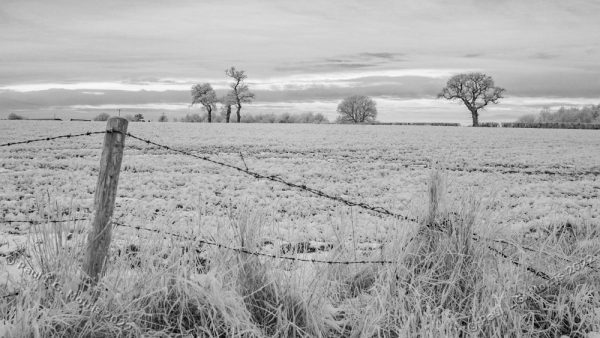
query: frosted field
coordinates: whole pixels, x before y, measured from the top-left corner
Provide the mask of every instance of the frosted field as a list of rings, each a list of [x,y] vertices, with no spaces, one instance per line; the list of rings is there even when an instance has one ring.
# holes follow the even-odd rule
[[[600,181],[600,137],[598,131],[394,126],[131,123],[128,132],[152,141],[325,191],[329,194],[382,207],[420,220],[419,225],[375,215],[272,182],[257,180],[242,173],[183,155],[170,153],[128,137],[114,215],[116,222],[196,236],[232,247],[293,258],[343,261],[386,260],[387,264],[334,265],[265,258],[124,227],[114,228],[109,264],[93,309],[72,298],[81,282],[87,220],[54,224],[1,223],[0,335],[19,337],[41,336],[156,337],[228,336],[241,337],[414,337],[465,336],[597,337],[600,331],[600,265],[595,260],[600,249]],[[60,220],[90,217],[103,139],[103,134],[0,148],[0,220]],[[105,129],[105,123],[65,122],[0,121],[0,143]],[[8,260],[15,256],[34,270],[51,275],[65,288],[55,291]],[[487,238],[501,239],[504,244],[470,240],[473,231]],[[526,270],[526,266],[544,272],[557,283]],[[83,299],[97,297],[83,290]],[[430,229],[430,225],[441,226],[445,232]],[[305,243],[317,252],[305,252]],[[579,265],[584,257],[592,263]]]
[[[187,124],[181,123],[130,123],[129,132],[180,149],[209,155],[213,158],[243,167],[242,155],[249,169],[324,190],[331,194],[387,208],[395,212],[411,215],[421,202],[432,163],[448,169],[449,192],[471,189],[488,202],[486,215],[499,228],[521,228],[539,226],[571,217],[598,223],[600,214],[599,184],[600,164],[600,135],[595,131],[396,126]],[[394,224],[392,220],[366,214],[360,209],[354,210],[272,182],[260,181],[233,170],[153,147],[132,139],[127,139],[119,185],[115,218],[129,224],[180,227],[188,230],[202,222],[205,232],[226,215],[228,208],[244,203],[252,208],[260,208],[269,213],[277,236],[290,240],[328,240],[333,225],[340,224],[341,213],[355,212],[361,223],[355,228],[366,240],[382,234],[379,230]],[[10,220],[37,219],[42,216],[58,219],[74,215],[85,218],[91,210],[103,135],[74,138],[0,148],[1,218]],[[0,143],[72,133],[104,130],[105,122],[0,121]]]

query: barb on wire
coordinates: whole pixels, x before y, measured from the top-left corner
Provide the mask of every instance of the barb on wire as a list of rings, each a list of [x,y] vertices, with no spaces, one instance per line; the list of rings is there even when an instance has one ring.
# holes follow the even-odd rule
[[[0,143],[0,147],[5,147],[17,145],[22,144],[26,144],[35,142],[48,141],[64,138],[73,138],[98,134],[104,134],[108,132],[109,131],[101,131],[91,132],[87,132],[78,134],[70,134],[51,137],[42,138],[26,140],[22,141],[12,142],[1,144]]]
[[[254,251],[243,248],[233,247],[218,243],[201,239],[186,236],[179,234],[162,231],[138,226],[134,226],[116,222],[113,223],[117,226],[121,226],[167,235],[173,236],[200,243],[201,244],[212,246],[248,255],[259,256],[275,259],[315,263],[321,263],[333,265],[375,264],[394,264],[397,262],[390,260],[364,260],[350,261],[328,260],[314,259],[276,255]]]
[[[216,160],[210,158],[206,156],[197,155],[187,151],[173,148],[169,146],[157,143],[134,135],[130,133],[126,133],[127,136],[145,143],[159,147],[167,150],[185,155],[242,172],[257,179],[264,179],[279,183],[287,186],[293,188],[311,193],[317,196],[321,197],[342,203],[348,206],[355,206],[375,213],[392,217],[398,219],[418,223],[418,219],[393,212],[385,208],[378,206],[372,206],[363,202],[352,201],[344,198],[332,195],[318,189],[306,186],[306,185],[289,182],[275,175],[267,175],[252,171],[247,168],[244,168]],[[107,131],[110,132],[118,132],[116,131]]]
[[[4,295],[0,298],[6,298],[18,296],[21,293],[18,291],[16,292],[15,292],[5,295]]]

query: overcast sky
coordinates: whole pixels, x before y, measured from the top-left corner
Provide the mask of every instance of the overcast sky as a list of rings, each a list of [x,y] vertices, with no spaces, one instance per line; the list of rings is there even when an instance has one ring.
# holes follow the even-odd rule
[[[256,94],[256,103],[247,107],[251,112],[321,112],[333,118],[338,101],[349,94],[370,94],[377,101],[382,121],[469,121],[469,116],[463,106],[434,99],[449,77],[460,72],[480,71],[492,76],[498,85],[507,88],[506,98],[481,116],[481,120],[511,120],[523,113],[537,113],[542,106],[579,105],[600,102],[600,0],[533,0],[323,1],[167,1],[0,0],[0,116],[12,112],[55,114],[110,112],[117,108],[134,111],[165,112],[172,114],[199,112],[199,108],[188,109],[190,86],[196,82],[209,82],[221,92],[227,87],[224,69],[234,66],[247,72],[249,86]]]

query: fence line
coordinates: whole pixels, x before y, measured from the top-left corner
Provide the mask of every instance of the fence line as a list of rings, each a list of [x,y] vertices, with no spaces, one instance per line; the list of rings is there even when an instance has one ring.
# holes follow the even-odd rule
[[[252,251],[244,248],[233,247],[195,237],[190,237],[180,234],[162,230],[130,225],[114,221],[113,225],[118,226],[141,230],[183,239],[236,252],[243,254],[266,257],[273,259],[277,259],[315,263],[321,263],[333,265],[381,264],[394,264],[398,262],[391,260],[370,260],[348,261],[337,261],[294,257],[269,254],[256,251]],[[526,246],[522,246],[499,239],[492,239],[483,237],[475,234],[473,238],[475,241],[482,240],[497,243],[509,244],[534,252],[539,252],[541,251]],[[490,246],[485,246],[489,249],[501,257],[509,261],[515,266],[520,267],[524,265],[512,259],[503,252]],[[548,280],[550,278],[547,274],[532,267],[525,265],[526,270],[541,278]],[[9,221],[0,219],[0,223],[6,223],[17,222],[35,224],[42,224],[46,223],[45,221],[31,220]],[[79,219],[50,221],[47,222],[60,223],[72,221],[80,221],[91,220],[88,218]],[[409,245],[415,237],[408,241]],[[595,270],[595,267],[589,266]]]

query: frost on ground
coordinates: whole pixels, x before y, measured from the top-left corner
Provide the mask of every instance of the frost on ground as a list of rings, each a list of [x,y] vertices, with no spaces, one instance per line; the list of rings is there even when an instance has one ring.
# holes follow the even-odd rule
[[[357,201],[380,206],[399,213],[420,217],[427,213],[431,168],[445,169],[447,199],[461,201],[467,196],[475,196],[482,207],[475,225],[477,231],[552,253],[550,260],[543,254],[527,255],[512,247],[502,248],[508,255],[547,271],[560,271],[566,264],[561,258],[575,259],[598,248],[600,213],[600,154],[600,138],[596,131],[396,126],[187,124],[179,123],[131,123],[128,131],[140,137],[270,175]],[[127,139],[114,215],[117,222],[197,236],[233,246],[240,245],[240,212],[261,211],[260,230],[253,233],[255,249],[270,253],[337,259],[379,258],[384,255],[404,257],[394,251],[416,226],[338,204],[271,182],[257,180],[235,171]],[[177,297],[187,297],[187,281],[201,279],[233,307],[245,294],[224,266],[233,264],[240,269],[239,281],[250,284],[276,280],[277,287],[264,297],[284,297],[281,306],[295,299],[311,308],[331,309],[322,316],[331,323],[290,315],[303,307],[280,309],[278,326],[273,326],[254,305],[247,304],[244,311],[219,318],[224,326],[242,335],[276,335],[272,328],[285,326],[289,332],[333,332],[332,336],[378,332],[382,335],[433,332],[455,335],[469,320],[459,315],[477,317],[477,311],[486,311],[490,291],[469,291],[473,304],[449,309],[447,305],[409,298],[413,303],[387,303],[372,293],[399,278],[408,278],[409,283],[430,283],[423,276],[436,280],[449,271],[436,269],[441,275],[406,275],[392,269],[371,267],[344,270],[268,260],[233,260],[234,254],[208,249],[200,257],[216,267],[189,275],[173,257],[181,257],[184,242],[117,226],[111,251],[117,266],[106,282],[129,290],[141,281],[135,270],[118,270],[133,264],[122,259],[127,248],[134,244],[142,257],[152,257],[134,266],[147,266],[158,280],[148,286],[162,286],[161,272],[168,271],[175,278]],[[65,220],[91,217],[102,142],[102,135],[0,148],[0,220]],[[104,129],[105,123],[0,121],[0,143]],[[30,234],[59,231],[49,223],[46,230],[23,223],[3,223],[0,253],[5,256],[22,247],[33,247],[40,238]],[[61,224],[60,247],[69,248],[71,264],[77,266],[85,239],[86,220]],[[495,268],[513,277],[493,277],[492,271],[468,281],[473,286],[488,284],[511,290],[529,278],[526,272],[516,272],[510,263]],[[138,299],[141,295],[113,295],[103,300],[107,309],[118,310],[142,330],[167,330],[159,326],[143,327],[120,301]],[[488,335],[505,334],[508,327],[528,314],[505,312],[502,325],[490,320],[480,325]],[[576,296],[556,291],[563,305],[571,304],[566,298],[598,301],[597,289],[580,289],[573,285],[567,289]],[[537,330],[560,333],[552,324],[569,311],[561,308],[560,313],[548,312],[549,323],[523,319],[521,328],[528,325]],[[0,274],[6,292],[13,290],[12,280],[31,284],[19,269],[4,265]],[[598,331],[600,322],[593,311],[578,315]],[[451,298],[459,296],[428,287],[420,290]],[[296,292],[316,292],[324,304],[312,303],[316,299]],[[120,283],[117,271],[127,271],[130,281]],[[414,272],[424,267],[414,262],[403,266]],[[417,307],[418,314],[408,315],[400,307]],[[430,252],[453,261],[435,245]],[[280,321],[302,326],[304,331],[294,331]],[[480,263],[498,260],[487,251]],[[528,304],[528,311],[547,311]],[[82,323],[91,315],[78,312]],[[145,306],[161,307],[146,298]],[[411,328],[404,331],[393,328],[401,324]],[[104,325],[98,333],[117,328]],[[247,275],[249,266],[260,275]],[[304,285],[295,289],[290,286],[301,281]],[[63,273],[70,270],[56,262]],[[446,331],[434,331],[435,327],[446,327]],[[439,238],[430,243],[447,243]],[[32,265],[37,257],[30,252]],[[215,294],[202,294],[210,300]],[[309,245],[323,250],[308,250]],[[351,325],[354,319],[364,324]],[[223,266],[213,262],[229,262]]]

